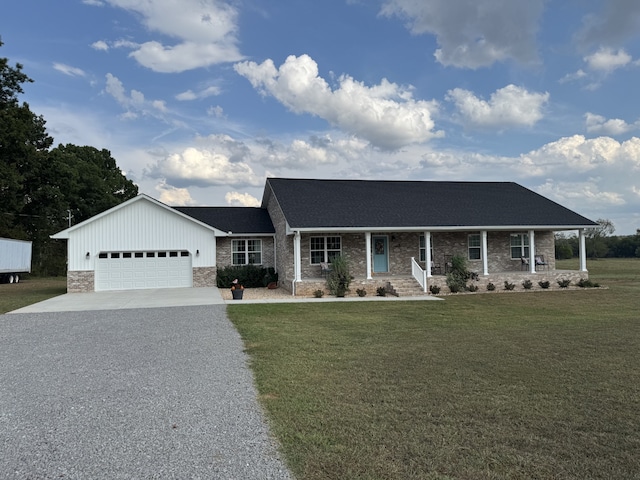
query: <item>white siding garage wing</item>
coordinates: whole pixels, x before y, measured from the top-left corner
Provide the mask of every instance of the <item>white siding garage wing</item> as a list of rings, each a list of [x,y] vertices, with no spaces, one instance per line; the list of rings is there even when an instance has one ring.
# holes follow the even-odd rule
[[[53,238],[68,239],[68,271],[94,271],[95,290],[110,290],[156,288],[189,287],[193,284],[193,269],[199,267],[216,267],[216,237],[226,234],[165,205],[145,195],[140,195],[53,236]]]

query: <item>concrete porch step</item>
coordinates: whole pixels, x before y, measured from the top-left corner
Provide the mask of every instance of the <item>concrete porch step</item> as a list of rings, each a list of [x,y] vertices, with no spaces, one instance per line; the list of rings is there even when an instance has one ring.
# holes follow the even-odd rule
[[[425,293],[422,288],[416,280],[412,278],[403,278],[399,279],[395,279],[388,281],[388,293],[399,296],[399,297],[406,296],[415,296],[428,295],[428,293]]]

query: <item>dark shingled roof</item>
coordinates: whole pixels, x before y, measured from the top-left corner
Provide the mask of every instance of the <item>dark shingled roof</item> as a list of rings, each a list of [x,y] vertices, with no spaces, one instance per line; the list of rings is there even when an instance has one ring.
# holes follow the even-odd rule
[[[267,182],[276,198],[291,228],[401,228],[424,227],[438,228],[473,227],[534,227],[566,229],[598,225],[592,221],[532,191],[512,182],[467,182],[332,180],[269,178]]]
[[[266,209],[250,207],[172,207],[172,208],[193,218],[201,222],[225,232],[231,232],[234,234],[275,234],[274,226]]]

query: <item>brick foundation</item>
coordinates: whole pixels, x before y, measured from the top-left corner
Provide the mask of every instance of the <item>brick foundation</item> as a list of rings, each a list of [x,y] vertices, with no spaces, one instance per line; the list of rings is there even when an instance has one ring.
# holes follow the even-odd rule
[[[216,287],[217,271],[217,267],[193,267],[193,287]]]

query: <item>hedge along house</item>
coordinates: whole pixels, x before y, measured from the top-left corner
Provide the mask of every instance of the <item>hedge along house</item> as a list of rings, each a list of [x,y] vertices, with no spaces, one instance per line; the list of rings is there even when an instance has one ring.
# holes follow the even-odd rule
[[[427,291],[428,285],[445,286],[447,267],[453,255],[461,255],[468,259],[470,269],[479,273],[481,284],[521,281],[528,277],[531,281],[587,278],[584,230],[598,224],[515,183],[493,182],[358,181],[268,178],[261,205],[268,210],[276,231],[276,265],[281,285],[297,295],[311,295],[315,290],[324,288],[321,264],[340,254],[348,258],[354,285],[373,291],[380,286],[398,290],[408,283],[414,285],[413,291]],[[580,239],[580,266],[578,272],[556,271],[554,231],[578,230]],[[536,257],[542,257],[547,265],[536,266]]]
[[[266,210],[258,208],[230,207],[170,207],[142,193],[134,198],[52,236],[55,239],[66,239],[68,252],[67,291],[76,292],[155,288],[215,286],[217,267],[227,265],[253,263],[270,266],[274,265],[274,229]]]

